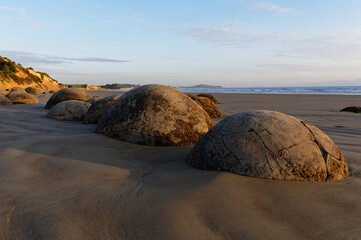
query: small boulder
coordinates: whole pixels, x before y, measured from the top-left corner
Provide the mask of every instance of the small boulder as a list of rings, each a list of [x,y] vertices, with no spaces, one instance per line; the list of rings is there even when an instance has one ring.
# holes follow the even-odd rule
[[[260,178],[285,180],[314,181],[339,180],[349,176],[349,171],[345,158],[341,152],[330,138],[320,130],[311,124],[294,117],[274,111],[252,111],[236,114],[223,120],[219,123],[202,138],[190,152],[186,161],[191,165],[201,169],[205,169],[231,172],[241,175]]]
[[[208,114],[211,118],[222,118],[223,116],[222,112],[220,110],[216,104],[211,100],[209,98],[203,97],[196,97],[198,98],[194,100],[199,104],[199,105],[203,107],[203,108]]]
[[[218,100],[212,95],[207,93],[204,93],[196,95],[199,97],[204,97],[208,98],[214,102],[216,104],[218,104]]]
[[[203,108],[182,92],[167,86],[153,84],[139,87],[129,91],[120,97],[106,112],[98,123],[96,131],[110,137],[115,138],[132,143],[147,145],[156,145],[160,146],[169,145],[178,145],[182,146],[195,144],[209,129],[213,127],[213,122]]]
[[[33,87],[27,87],[25,90],[27,93],[35,95],[40,95],[41,94],[39,90]]]
[[[196,100],[198,98],[195,94],[189,93],[185,94],[194,100]]]
[[[73,100],[66,100],[68,101],[63,101],[54,106],[47,114],[46,117],[59,120],[74,121],[82,121],[84,118],[86,113],[91,105],[91,104],[87,103],[83,101]]]
[[[13,87],[11,90],[11,92],[16,91],[26,92],[25,89],[24,89],[20,87]]]
[[[58,91],[52,96],[51,97],[46,104],[45,109],[50,109],[57,104],[63,101],[72,100],[84,101],[84,102],[92,98],[92,95],[82,90],[73,88],[66,88]]]
[[[344,111],[356,113],[361,113],[361,107],[359,106],[349,106],[351,107],[347,107],[340,110],[340,111]]]
[[[91,106],[86,114],[84,119],[84,123],[89,124],[97,124],[100,119],[108,109],[110,107],[114,104],[114,102],[122,95],[113,95],[101,99],[97,101]]]
[[[0,89],[0,95],[5,96],[9,93],[8,91]]]
[[[14,91],[10,93],[5,96],[14,104],[37,104],[39,103],[38,99],[34,96],[25,92],[21,91]]]
[[[0,95],[0,106],[12,105],[12,103],[9,99],[2,95]]]
[[[97,96],[95,96],[90,99],[85,102],[92,104],[93,104],[97,101],[101,99],[101,97]]]

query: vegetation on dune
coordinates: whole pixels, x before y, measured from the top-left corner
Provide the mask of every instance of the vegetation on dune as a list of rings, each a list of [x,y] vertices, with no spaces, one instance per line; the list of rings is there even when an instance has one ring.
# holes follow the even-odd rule
[[[141,85],[127,84],[113,83],[115,84],[108,84],[100,86],[101,88],[110,89],[114,89],[127,88],[131,88],[138,87]]]
[[[0,58],[0,77],[2,81],[7,80],[12,80],[18,84],[22,85],[25,84],[38,83],[42,83],[42,79],[30,73],[28,69],[22,67],[20,64],[16,65],[16,63],[8,60],[4,58]],[[26,72],[26,77],[21,77],[16,74],[20,71],[21,69],[25,74]]]
[[[86,84],[70,84],[66,86],[69,88],[86,88],[89,86]]]

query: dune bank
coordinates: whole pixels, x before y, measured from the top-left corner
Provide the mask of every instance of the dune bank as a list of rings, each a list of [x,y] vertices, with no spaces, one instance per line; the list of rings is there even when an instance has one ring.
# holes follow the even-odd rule
[[[192,167],[185,163],[185,159],[192,147],[156,147],[131,144],[94,133],[96,125],[53,120],[45,117],[48,110],[43,108],[49,96],[38,100],[41,104],[4,106],[0,107],[0,233],[1,239],[357,239],[361,237],[361,114],[338,112],[345,106],[361,105],[361,96],[300,95],[214,94],[225,117],[243,111],[264,109],[274,110],[295,116],[313,124],[328,134],[344,154],[350,169],[350,176],[342,181],[318,183],[258,179],[224,172],[204,171]],[[113,95],[115,91],[88,91],[91,95],[102,96]]]

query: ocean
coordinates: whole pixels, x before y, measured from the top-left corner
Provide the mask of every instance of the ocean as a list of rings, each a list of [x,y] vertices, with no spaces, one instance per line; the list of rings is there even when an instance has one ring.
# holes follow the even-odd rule
[[[179,88],[177,89],[183,92],[194,92],[215,93],[243,93],[266,94],[317,94],[340,95],[361,95],[361,86],[323,86],[321,87],[265,87],[243,88]]]

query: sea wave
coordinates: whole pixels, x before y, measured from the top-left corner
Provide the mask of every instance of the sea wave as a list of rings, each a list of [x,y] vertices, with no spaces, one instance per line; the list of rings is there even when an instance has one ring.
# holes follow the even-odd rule
[[[212,93],[244,93],[267,94],[318,94],[341,95],[361,95],[361,86],[329,86],[327,87],[280,87],[258,88],[179,88],[179,90],[183,92]]]

